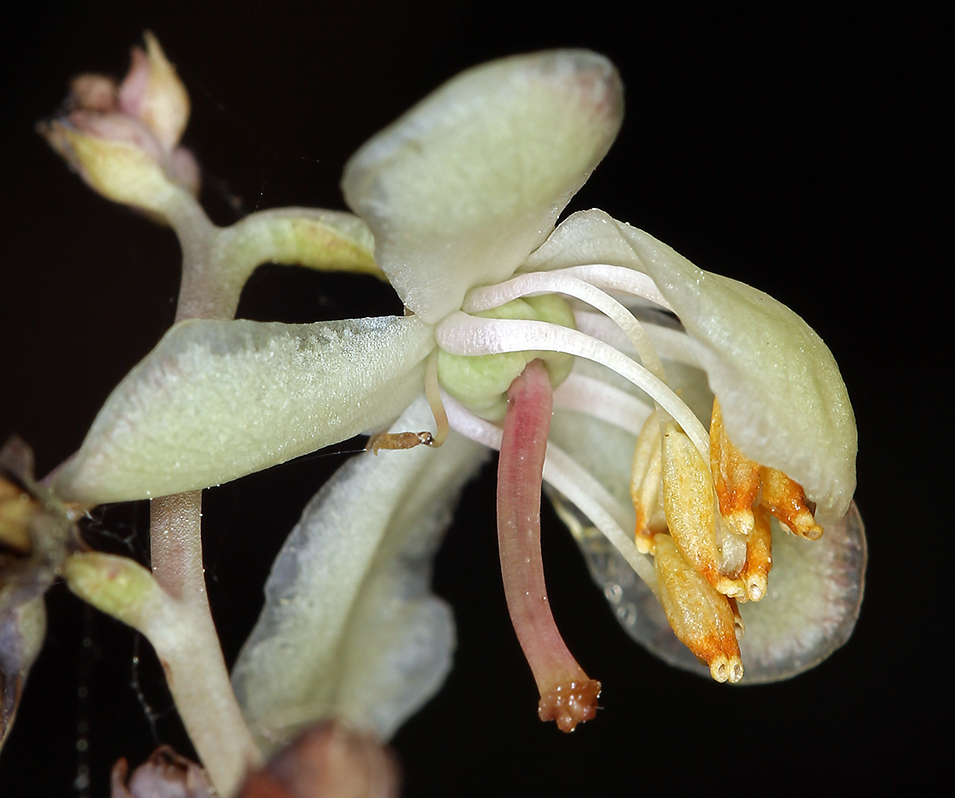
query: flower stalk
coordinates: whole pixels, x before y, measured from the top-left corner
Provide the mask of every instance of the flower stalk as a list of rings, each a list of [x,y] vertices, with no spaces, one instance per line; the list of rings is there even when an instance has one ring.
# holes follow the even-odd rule
[[[63,574],[71,590],[82,599],[142,633],[154,648],[165,673],[168,686],[184,724],[209,776],[221,795],[230,796],[238,789],[249,770],[261,766],[263,759],[253,740],[229,685],[228,676],[210,615],[197,605],[194,591],[184,599],[172,597],[146,569],[128,558],[98,553],[82,553],[70,557],[63,566]],[[177,496],[173,501],[160,500],[173,512],[174,523],[181,523],[180,508],[173,509],[170,505],[181,504]],[[180,588],[187,584],[193,568],[187,568],[184,577],[176,580]],[[180,546],[174,546],[178,555],[185,554]]]

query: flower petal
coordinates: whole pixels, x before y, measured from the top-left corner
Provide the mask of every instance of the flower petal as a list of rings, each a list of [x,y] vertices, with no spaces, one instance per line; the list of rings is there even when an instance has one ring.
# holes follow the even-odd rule
[[[415,318],[386,317],[302,325],[289,325],[243,321],[186,321],[173,327],[149,356],[130,372],[105,403],[77,455],[56,477],[55,490],[60,497],[94,503],[156,497],[214,485],[265,468],[369,430],[380,428],[395,418],[423,388],[423,361],[433,347],[433,328]]]
[[[551,231],[558,215],[609,149],[623,118],[622,86],[614,67],[605,58],[586,51],[554,51],[500,60],[468,71],[449,82],[363,146],[347,164],[342,186],[348,204],[370,224],[376,240],[375,258],[408,308],[432,324],[459,306],[468,288],[508,277]]]
[[[634,268],[649,275],[697,345],[697,354],[722,407],[725,426],[733,443],[751,459],[784,472],[803,487],[809,499],[816,503],[819,521],[833,521],[845,515],[855,489],[856,429],[852,408],[837,364],[823,341],[797,314],[767,295],[745,284],[702,270],[664,244],[644,232],[617,221],[597,209],[570,216],[541,248],[530,257],[522,270],[548,269],[585,263],[606,263]]]
[[[453,432],[440,449],[423,448],[358,455],[343,466],[312,500],[276,560],[266,587],[266,606],[234,669],[233,682],[254,733],[267,745],[274,745],[294,734],[299,727],[333,716],[388,738],[400,724],[437,690],[448,671],[455,637],[449,607],[428,593],[432,556],[462,486],[484,462],[486,449]],[[427,403],[419,399],[392,428],[397,431],[426,428],[433,422]]]

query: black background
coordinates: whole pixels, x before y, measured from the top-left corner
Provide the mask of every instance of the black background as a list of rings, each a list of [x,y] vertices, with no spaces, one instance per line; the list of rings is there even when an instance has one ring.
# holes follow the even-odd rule
[[[0,29],[0,243],[0,439],[15,431],[34,447],[41,475],[75,450],[108,391],[155,343],[172,320],[180,261],[173,234],[93,195],[31,130],[63,100],[69,76],[85,70],[125,74],[129,48],[147,27],[156,33],[191,93],[193,114],[185,139],[206,171],[206,202],[220,224],[235,219],[225,198],[240,197],[245,210],[290,205],[343,208],[337,182],[346,158],[368,137],[460,69],[497,56],[557,46],[591,47],[616,61],[628,91],[622,136],[571,208],[598,207],[651,232],[703,267],[753,284],[793,307],[823,336],[841,364],[859,424],[858,502],[868,526],[870,558],[866,599],[854,638],[821,667],[781,685],[733,689],[670,670],[634,645],[617,626],[564,529],[550,513],[545,517],[544,552],[554,612],[572,651],[604,688],[600,717],[568,737],[535,719],[536,694],[507,618],[496,557],[492,471],[470,487],[436,564],[435,589],[453,604],[460,629],[456,665],[443,691],[396,736],[408,795],[576,795],[746,791],[829,794],[914,787],[943,764],[935,722],[952,705],[940,673],[951,613],[947,587],[950,461],[951,428],[938,398],[951,370],[951,334],[940,323],[950,261],[938,256],[943,218],[940,119],[952,96],[941,75],[940,22],[909,5],[902,12],[819,13],[778,8],[747,16],[669,5],[666,10],[590,2],[563,14],[555,7],[463,2],[354,3],[47,3],[7,17]],[[153,731],[132,684],[135,638],[125,628],[82,606],[60,585],[49,594],[50,630],[11,737],[0,759],[0,796],[68,796],[79,764],[92,767],[91,795],[106,795],[108,767],[120,756],[142,761],[159,740],[189,751],[146,643],[136,675],[144,697],[160,715]],[[208,492],[205,499],[207,565],[213,609],[231,659],[254,621],[268,564],[307,499],[345,456],[329,453]],[[239,312],[249,317],[300,321],[398,311],[388,289],[374,282],[265,267],[252,280]],[[115,508],[103,518],[102,545],[143,556],[143,509]]]

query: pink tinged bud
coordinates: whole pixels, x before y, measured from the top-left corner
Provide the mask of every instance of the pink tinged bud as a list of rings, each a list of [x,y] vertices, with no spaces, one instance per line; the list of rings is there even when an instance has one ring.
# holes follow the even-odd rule
[[[147,49],[133,48],[131,70],[118,89],[112,78],[94,74],[81,75],[71,80],[71,93],[66,102],[68,113],[58,119],[38,124],[37,129],[89,186],[108,199],[134,207],[165,220],[167,204],[176,191],[183,188],[196,197],[200,186],[199,169],[191,153],[177,145],[189,117],[189,99],[171,64],[167,61],[155,37],[147,32],[145,36]]]
[[[156,157],[159,147],[134,128],[137,123],[117,114],[107,114],[93,121],[87,116],[88,112],[75,112],[69,119],[38,125],[38,130],[50,145],[93,190],[110,200],[165,217],[164,210],[171,194],[177,190],[176,184],[168,177]],[[84,130],[70,124],[75,117],[90,129]],[[118,136],[114,138],[103,138],[98,133]]]
[[[167,59],[154,35],[147,31],[144,35],[146,51],[134,46],[131,55],[132,61],[130,71],[119,88],[117,100],[119,112],[139,120],[149,129],[167,154],[176,148],[188,121],[190,106],[188,94],[173,66]]]

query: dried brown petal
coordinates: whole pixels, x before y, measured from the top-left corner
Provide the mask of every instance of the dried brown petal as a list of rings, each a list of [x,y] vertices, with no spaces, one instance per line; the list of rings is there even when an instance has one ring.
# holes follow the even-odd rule
[[[57,501],[49,491],[36,483],[32,475],[33,459],[29,447],[18,438],[11,438],[0,451],[0,615],[43,594],[54,581],[59,567],[68,554],[84,548],[74,522],[77,512]]]
[[[0,750],[11,729],[30,669],[41,649],[45,635],[46,617],[44,602],[41,596],[19,605],[0,615]]]
[[[43,595],[55,579],[59,568],[69,553],[82,549],[83,545],[74,522],[74,512],[60,504],[49,491],[34,482],[32,451],[21,439],[13,437],[0,449],[0,747],[10,730],[29,670],[42,647],[46,620]]]

